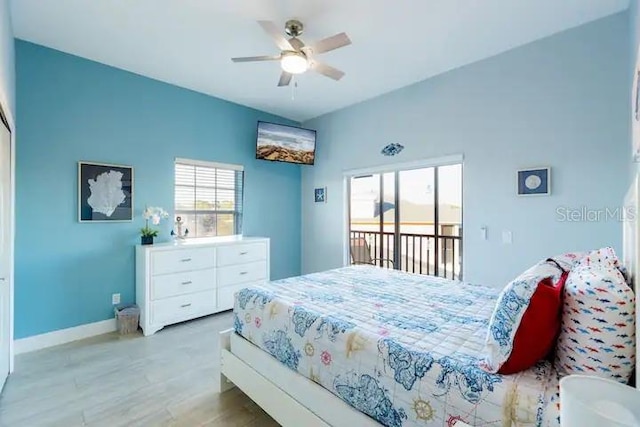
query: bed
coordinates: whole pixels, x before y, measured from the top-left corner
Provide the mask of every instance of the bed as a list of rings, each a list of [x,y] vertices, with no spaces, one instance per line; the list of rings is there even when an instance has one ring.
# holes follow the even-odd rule
[[[511,376],[489,375],[474,369],[481,348],[491,303],[499,291],[481,286],[455,283],[440,279],[361,267],[352,267],[277,282],[245,291],[237,295],[235,328],[220,332],[220,392],[237,386],[284,427],[372,427],[381,425],[374,417],[389,425],[413,425],[446,427],[497,425],[505,426],[558,425],[558,377],[548,363],[542,362],[530,370]],[[629,271],[634,283],[640,272],[639,206],[640,174],[636,174],[624,200],[623,243],[623,263]],[[402,357],[389,358],[389,351],[396,345],[410,351],[429,353],[432,358],[419,365]],[[358,398],[363,390],[375,391],[374,395],[386,410],[376,411],[381,405],[369,405],[370,400]],[[319,317],[307,327],[312,318],[301,314],[301,309],[312,312],[311,316],[332,314],[331,320],[325,322]],[[274,344],[291,341],[290,353],[278,353]],[[388,288],[391,298],[379,294],[380,282],[392,281]],[[333,329],[340,321],[354,323],[343,331]],[[428,310],[439,310],[437,321],[427,318]],[[417,286],[421,289],[419,300],[409,291]],[[307,341],[313,345],[313,357],[307,356]],[[411,309],[418,314],[414,317],[401,317]],[[331,307],[342,297],[339,311]],[[389,314],[400,308],[400,317]],[[636,322],[636,335],[640,334],[640,323]],[[326,356],[322,358],[323,350],[331,354],[331,360]],[[636,358],[636,372],[640,367],[640,358]],[[297,291],[297,283],[307,290]],[[360,303],[351,299],[355,295]]]
[[[479,367],[487,326],[499,292],[494,288],[367,266],[353,266],[284,280],[245,289],[236,294],[233,330],[223,333],[221,345],[222,386],[237,385],[282,425],[363,426],[371,425],[400,426],[452,426],[461,421],[476,426],[540,425],[559,426],[558,376],[550,363],[543,361],[527,371],[508,376],[487,373]]]

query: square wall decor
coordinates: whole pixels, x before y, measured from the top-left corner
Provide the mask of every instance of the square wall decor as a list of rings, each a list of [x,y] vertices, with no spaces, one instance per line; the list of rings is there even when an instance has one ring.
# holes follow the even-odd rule
[[[315,202],[318,203],[326,203],[326,187],[322,187],[324,188],[315,188],[314,192]]]
[[[550,168],[545,167],[543,168],[534,168],[521,170],[517,171],[517,194],[522,196],[529,195],[550,195],[551,183]]]
[[[108,222],[129,221],[133,220],[133,168],[129,166],[115,165],[99,163],[78,162],[78,213],[80,222]]]

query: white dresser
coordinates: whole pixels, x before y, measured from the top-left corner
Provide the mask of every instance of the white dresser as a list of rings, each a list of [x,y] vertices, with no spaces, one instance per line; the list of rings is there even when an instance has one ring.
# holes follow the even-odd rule
[[[145,336],[153,334],[167,325],[231,309],[234,303],[234,293],[244,287],[269,280],[269,239],[235,236],[217,238],[188,240],[182,244],[164,243],[136,247],[136,302],[141,311],[140,324]]]

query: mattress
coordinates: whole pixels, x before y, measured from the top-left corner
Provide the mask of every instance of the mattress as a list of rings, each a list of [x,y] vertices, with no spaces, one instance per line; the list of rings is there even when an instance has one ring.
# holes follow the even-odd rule
[[[352,406],[386,426],[453,426],[458,419],[475,426],[559,426],[558,393],[559,376],[548,361],[542,361],[528,371],[508,376],[487,373],[479,367],[489,319],[500,291],[484,286],[366,266],[352,266],[345,268],[276,281],[242,290],[235,295],[234,324],[235,332],[270,354],[286,366],[322,386]]]

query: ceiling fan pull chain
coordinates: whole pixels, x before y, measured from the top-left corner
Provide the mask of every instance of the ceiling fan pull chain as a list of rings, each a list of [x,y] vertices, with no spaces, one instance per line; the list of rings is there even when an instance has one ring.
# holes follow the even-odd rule
[[[296,78],[295,75],[292,77],[293,83],[291,86],[291,100],[294,101],[295,101],[295,97],[297,86],[298,88],[298,83]]]

